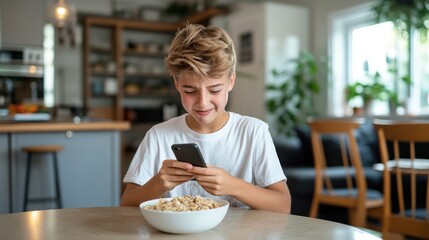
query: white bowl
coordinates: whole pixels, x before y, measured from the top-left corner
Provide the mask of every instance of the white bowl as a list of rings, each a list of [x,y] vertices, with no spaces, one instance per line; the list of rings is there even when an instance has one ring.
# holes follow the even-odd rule
[[[151,226],[161,231],[178,234],[189,234],[201,232],[211,229],[218,225],[222,221],[226,214],[229,207],[228,201],[217,199],[212,199],[222,204],[222,206],[214,209],[194,211],[179,212],[173,211],[162,211],[145,209],[144,206],[156,204],[160,199],[154,199],[141,203],[139,207],[144,218]],[[171,198],[164,198],[167,200],[171,200]]]

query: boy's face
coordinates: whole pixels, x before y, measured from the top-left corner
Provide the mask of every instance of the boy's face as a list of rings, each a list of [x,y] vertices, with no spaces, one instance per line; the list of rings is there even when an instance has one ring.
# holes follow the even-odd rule
[[[229,78],[226,73],[220,78],[202,78],[192,73],[184,72],[179,78],[175,79],[175,84],[176,88],[180,94],[183,107],[189,113],[190,117],[187,118],[187,122],[190,128],[199,133],[209,133],[217,131],[225,124],[228,119],[228,115],[225,110],[228,99],[228,94],[233,88],[235,81],[235,73]]]

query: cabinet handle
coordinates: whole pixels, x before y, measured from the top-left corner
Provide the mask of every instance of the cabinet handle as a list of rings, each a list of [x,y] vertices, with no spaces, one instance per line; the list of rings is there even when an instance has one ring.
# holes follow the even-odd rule
[[[67,138],[72,138],[73,134],[73,131],[66,131],[66,133],[65,134]]]

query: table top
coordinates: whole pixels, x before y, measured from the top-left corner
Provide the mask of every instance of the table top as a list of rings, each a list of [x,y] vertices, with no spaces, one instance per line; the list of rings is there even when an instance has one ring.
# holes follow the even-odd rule
[[[151,227],[144,219],[138,207],[101,207],[99,208],[77,208],[35,211],[9,214],[0,214],[0,231],[2,239],[61,239],[122,239],[232,239],[315,239],[320,240],[327,239],[331,240],[338,239],[344,240],[349,239],[364,239],[368,240],[380,238],[354,227],[338,223],[306,217],[255,210],[249,210],[231,207],[222,222],[213,229],[201,233],[186,235],[178,235],[161,232]]]
[[[419,159],[417,158],[413,160],[409,159],[401,159],[403,158],[396,160],[388,160],[387,165],[388,169],[400,168],[401,169],[405,172],[409,172],[413,170],[417,173],[421,173],[426,175],[428,174],[429,166],[429,159]],[[378,171],[383,171],[384,169],[384,164],[382,163],[377,163],[373,165],[373,168]]]

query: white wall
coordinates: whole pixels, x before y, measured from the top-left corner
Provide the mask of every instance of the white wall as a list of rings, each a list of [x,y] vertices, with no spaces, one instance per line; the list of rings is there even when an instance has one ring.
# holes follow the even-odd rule
[[[307,8],[283,3],[263,3],[245,7],[240,10],[235,12],[228,17],[228,30],[235,45],[238,59],[237,64],[237,78],[234,89],[231,93],[229,106],[229,110],[242,114],[258,118],[267,122],[272,126],[271,130],[275,130],[274,123],[265,108],[268,98],[266,88],[267,83],[279,83],[279,79],[275,78],[272,73],[273,69],[280,70],[284,70],[287,66],[287,62],[298,57],[300,52],[308,50],[308,24],[309,14]],[[249,61],[244,63],[240,61],[242,47],[240,41],[242,35],[250,33],[252,41],[250,45],[253,58]],[[301,23],[296,25],[294,21]]]

